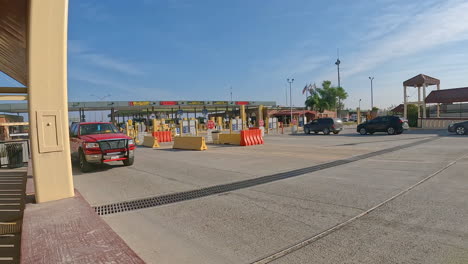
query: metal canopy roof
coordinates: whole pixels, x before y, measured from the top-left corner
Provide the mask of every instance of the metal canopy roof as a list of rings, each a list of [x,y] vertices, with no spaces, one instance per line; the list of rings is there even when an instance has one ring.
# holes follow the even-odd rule
[[[68,105],[69,111],[78,111],[81,109],[88,111],[110,110],[111,109],[127,111],[132,110],[152,109],[154,106],[155,112],[159,109],[185,109],[192,110],[196,108],[199,109],[207,108],[211,109],[218,108],[220,109],[228,107],[239,107],[244,104],[247,107],[255,107],[261,105],[268,107],[276,106],[276,101],[96,101],[94,102],[69,102]],[[0,104],[0,112],[21,113],[28,112],[28,105],[25,103],[16,103],[14,104]]]
[[[416,87],[420,87],[424,85],[424,84],[428,86],[431,85],[436,85],[440,84],[440,80],[423,74],[419,74],[419,75],[412,77],[412,78],[405,81],[403,83],[404,86]]]
[[[27,72],[27,61],[26,57],[27,41],[27,28],[28,6],[26,0],[0,0],[0,70],[26,87],[28,81]]]
[[[426,103],[442,103],[447,104],[457,102],[468,102],[468,87],[465,87],[461,88],[454,88],[450,89],[438,90],[431,91],[431,93],[427,96],[426,101]]]

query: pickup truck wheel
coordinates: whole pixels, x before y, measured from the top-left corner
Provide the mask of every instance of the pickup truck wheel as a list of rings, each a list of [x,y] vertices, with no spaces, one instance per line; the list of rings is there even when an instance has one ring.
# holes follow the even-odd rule
[[[124,160],[123,161],[124,166],[129,166],[133,165],[134,161],[134,157],[129,157],[128,159]]]
[[[325,135],[329,135],[330,133],[330,129],[326,128],[325,129],[324,127],[323,132]]]
[[[360,128],[359,133],[362,135],[366,135],[367,133],[367,132],[366,128]]]
[[[81,171],[84,172],[90,172],[92,169],[93,168],[91,164],[87,162],[84,154],[83,151],[80,150],[79,155],[79,166]]]

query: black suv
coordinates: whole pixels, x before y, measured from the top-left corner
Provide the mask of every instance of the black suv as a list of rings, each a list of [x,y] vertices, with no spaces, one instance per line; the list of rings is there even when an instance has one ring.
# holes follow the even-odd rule
[[[468,121],[464,121],[466,122],[462,122],[451,124],[449,125],[448,130],[448,131],[453,133],[454,132],[459,135],[463,135],[468,133]]]
[[[374,119],[365,122],[357,126],[357,132],[362,135],[366,135],[367,133],[372,134],[376,132],[386,132],[390,135],[399,134],[403,133],[403,131],[409,128],[407,121],[406,121],[398,116],[381,116]]]
[[[343,123],[341,119],[335,118],[321,118],[314,120],[304,126],[304,133],[309,135],[312,131],[317,134],[317,133],[322,132],[326,135],[329,135],[331,131],[335,134],[338,134],[343,128]]]

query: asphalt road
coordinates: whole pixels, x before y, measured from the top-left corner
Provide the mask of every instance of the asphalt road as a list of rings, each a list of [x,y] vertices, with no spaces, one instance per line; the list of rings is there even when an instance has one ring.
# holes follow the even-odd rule
[[[468,137],[453,136],[441,131],[414,131],[396,136],[379,135],[361,136],[350,129],[339,135],[270,135],[265,138],[265,145],[248,147],[212,146],[205,152],[171,150],[168,144],[159,149],[138,148],[134,167],[124,167],[118,163],[104,166],[95,172],[83,174],[74,168],[75,186],[91,205],[96,206],[192,190],[217,185],[241,181],[317,165],[336,160],[348,160],[359,155],[414,143],[413,146],[289,178],[180,202],[103,216],[104,220],[148,263],[251,263],[275,257],[274,263],[468,263],[468,207],[466,203],[468,196],[468,160],[465,156],[468,152]],[[416,143],[425,139],[434,139],[421,145]],[[308,241],[306,245],[297,246],[302,241]],[[362,214],[379,204],[373,211]],[[414,185],[429,176],[427,181]]]

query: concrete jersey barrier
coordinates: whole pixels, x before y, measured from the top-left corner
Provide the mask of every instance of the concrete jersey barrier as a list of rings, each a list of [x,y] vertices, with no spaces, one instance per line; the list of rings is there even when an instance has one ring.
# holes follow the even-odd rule
[[[188,136],[186,137],[176,137],[174,138],[174,142],[173,149],[197,150],[201,151],[203,150],[207,150],[206,141],[205,143],[205,138],[201,136]]]

